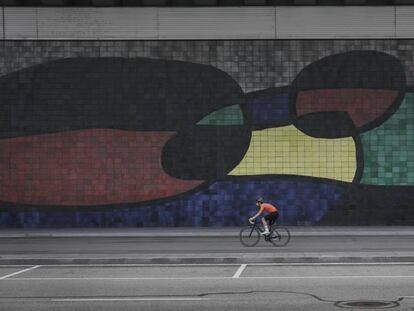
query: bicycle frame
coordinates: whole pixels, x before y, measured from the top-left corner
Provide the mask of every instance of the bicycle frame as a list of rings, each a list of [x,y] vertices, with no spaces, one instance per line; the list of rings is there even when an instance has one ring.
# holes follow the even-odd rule
[[[251,222],[251,229],[249,234],[249,238],[251,237],[254,231],[256,231],[256,229],[257,227],[259,232],[261,232],[262,231],[258,224],[257,220],[255,220],[253,224]],[[270,241],[266,239],[266,236],[265,239],[266,241]],[[260,235],[259,238],[260,240]]]
[[[252,225],[252,229],[249,236],[250,237],[253,231],[257,226],[259,230],[263,231],[263,226],[260,226],[260,222],[255,219],[254,223],[252,224],[250,225]],[[272,232],[274,230],[273,225],[275,224],[268,224],[269,233],[270,232]]]
[[[240,230],[240,239],[241,243],[245,246],[255,246],[259,241],[262,236],[265,241],[272,243],[275,246],[284,246],[289,243],[290,239],[290,233],[288,229],[289,228],[276,226],[275,223],[268,225],[269,234],[263,235],[264,228],[259,221],[256,220],[248,226],[245,227]],[[243,242],[243,231],[244,233],[244,237],[248,239],[254,237],[253,245],[249,245],[249,242]]]
[[[250,238],[255,229],[257,225],[257,221],[255,221],[254,224],[252,224],[251,230],[249,236]]]
[[[249,236],[250,238],[253,232],[256,228],[256,227],[260,230],[258,231],[263,231],[264,228],[260,226],[259,222],[256,219],[255,221],[252,225],[251,230]],[[275,232],[273,226],[273,224],[268,224],[268,228],[270,233],[268,235],[264,236],[265,241],[270,241],[270,236]],[[278,234],[279,236],[279,233]]]

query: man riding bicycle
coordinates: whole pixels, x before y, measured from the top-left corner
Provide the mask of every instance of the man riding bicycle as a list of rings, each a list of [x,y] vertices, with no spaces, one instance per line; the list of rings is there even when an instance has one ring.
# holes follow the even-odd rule
[[[261,234],[266,235],[270,233],[269,231],[269,227],[268,226],[274,223],[277,219],[279,215],[278,210],[276,207],[271,204],[267,203],[264,203],[263,197],[262,199],[261,197],[256,200],[256,204],[259,208],[259,210],[256,215],[255,215],[249,219],[249,223],[253,223],[256,218],[261,215],[264,211],[268,213],[267,215],[261,218],[263,225],[265,229]]]

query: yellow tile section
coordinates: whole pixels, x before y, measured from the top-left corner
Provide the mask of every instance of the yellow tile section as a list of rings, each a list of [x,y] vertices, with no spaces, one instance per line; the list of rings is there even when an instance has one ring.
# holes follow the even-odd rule
[[[300,131],[292,125],[284,127],[272,128],[253,132],[251,142],[248,150],[245,156],[238,166],[231,171],[228,175],[256,175],[279,174],[299,175],[326,178],[349,182],[352,181],[355,175],[357,166],[356,159],[356,148],[355,143],[352,137],[332,139],[323,139],[310,137]]]

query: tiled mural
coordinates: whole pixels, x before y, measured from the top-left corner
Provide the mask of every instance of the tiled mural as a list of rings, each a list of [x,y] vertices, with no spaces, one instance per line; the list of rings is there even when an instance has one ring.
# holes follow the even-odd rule
[[[0,48],[0,227],[239,226],[256,211],[255,198],[261,196],[280,208],[280,222],[291,225],[397,225],[414,225],[414,88],[414,40],[256,40],[252,41],[144,41],[137,42],[79,41],[2,41]]]

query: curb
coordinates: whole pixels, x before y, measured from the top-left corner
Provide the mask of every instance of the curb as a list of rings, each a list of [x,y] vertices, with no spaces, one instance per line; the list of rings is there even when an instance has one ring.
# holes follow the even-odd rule
[[[20,258],[0,259],[0,265],[83,265],[132,264],[186,264],[231,264],[276,263],[282,264],[301,263],[305,264],[308,263],[373,263],[414,263],[414,256],[373,256],[369,257],[365,256],[311,256],[307,257],[253,257],[249,258],[237,257],[162,257],[140,258],[63,258],[46,258],[42,259],[36,258]]]
[[[177,232],[171,233],[137,233],[125,234],[85,233],[74,234],[68,233],[63,233],[49,234],[45,233],[13,234],[0,234],[0,240],[5,239],[42,238],[208,238],[231,237],[238,237],[239,231],[235,232],[226,232],[204,233],[181,233]],[[340,232],[299,232],[291,231],[291,237],[331,237],[366,236],[368,237],[373,236],[414,237],[414,231],[393,231],[389,232],[385,231],[380,232],[374,231]]]

